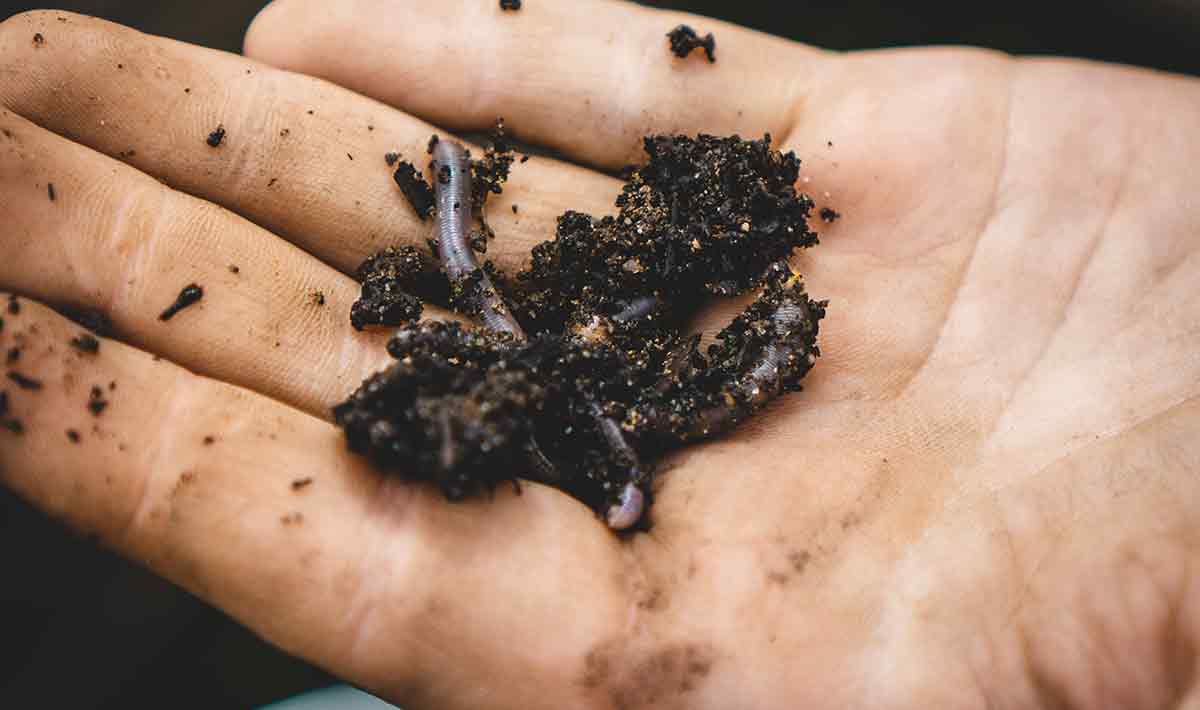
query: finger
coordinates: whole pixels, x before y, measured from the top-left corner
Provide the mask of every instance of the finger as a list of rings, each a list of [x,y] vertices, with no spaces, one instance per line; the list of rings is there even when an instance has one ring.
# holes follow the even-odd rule
[[[423,247],[433,228],[419,220],[397,189],[383,156],[392,150],[423,168],[432,126],[326,82],[270,68],[238,56],[153,37],[108,22],[59,12],[32,12],[9,19],[0,28],[0,103],[37,124],[130,164],[176,188],[233,210],[343,271],[351,272],[370,254],[399,242]],[[510,270],[524,263],[532,245],[551,236],[556,217],[569,207],[596,212],[607,211],[617,190],[616,180],[541,157],[519,167],[488,216],[499,235],[488,255]],[[206,142],[218,124],[227,132],[216,149]]]
[[[0,260],[0,285],[52,303],[65,303],[99,310],[111,319],[122,338],[202,373],[251,388],[323,416],[367,375],[382,366],[384,333],[357,333],[349,327],[348,312],[359,288],[353,280],[249,222],[201,200],[174,191],[131,168],[60,137],[6,112],[0,112],[0,223],[4,224],[5,259]],[[190,283],[203,288],[203,298],[164,322],[161,315]]]
[[[21,373],[42,383],[40,390],[19,389],[9,380],[6,424],[19,421],[22,433],[0,428],[0,482],[62,521],[150,568],[234,616],[268,640],[355,682],[396,696],[419,682],[430,692],[448,692],[447,683],[475,684],[484,657],[496,671],[530,678],[538,688],[549,664],[534,665],[531,655],[571,649],[608,617],[589,607],[552,639],[536,640],[527,633],[529,612],[561,620],[580,610],[577,589],[597,587],[592,574],[611,580],[618,547],[586,508],[549,489],[528,485],[520,498],[502,489],[493,499],[450,505],[428,488],[384,481],[348,454],[333,426],[251,392],[197,376],[120,343],[106,342],[95,355],[78,353],[66,344],[80,328],[34,302],[22,299],[17,315],[6,312],[0,347],[22,346]],[[434,648],[474,648],[481,656],[446,665]],[[88,408],[91,387],[99,386],[108,405],[97,417]],[[506,638],[519,646],[497,648]]]
[[[479,128],[503,114],[518,135],[589,163],[615,169],[640,157],[642,136],[658,132],[705,132],[785,135],[793,118],[789,108],[800,103],[821,66],[820,51],[742,28],[696,16],[652,10],[628,3],[593,0],[527,3],[518,13],[502,11],[496,2],[448,0],[442,2],[359,0],[331,5],[313,0],[278,0],[267,7],[252,24],[245,41],[246,54],[274,65],[329,79],[433,122],[454,128]],[[710,64],[699,50],[683,59],[671,54],[666,34],[682,22],[716,38],[716,63]]]

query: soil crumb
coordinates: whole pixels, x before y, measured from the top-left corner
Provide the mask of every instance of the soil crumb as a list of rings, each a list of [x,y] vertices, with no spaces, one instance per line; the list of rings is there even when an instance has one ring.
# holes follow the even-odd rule
[[[9,379],[22,389],[33,391],[38,391],[43,389],[43,383],[39,380],[25,375],[16,371],[9,371],[7,375]]]
[[[310,294],[310,299],[313,305],[320,306],[324,306],[326,302],[326,297],[322,291],[317,290]]]
[[[206,141],[209,146],[215,148],[221,145],[226,135],[226,130],[223,125],[218,125],[207,137]]]
[[[23,350],[18,346],[14,346],[7,351],[6,356],[6,364],[12,365],[19,361]]]
[[[411,162],[400,160],[393,175],[394,180],[420,219],[424,220],[428,218],[433,211],[435,203],[432,188]]]
[[[100,311],[90,308],[65,305],[54,308],[56,312],[88,330],[95,335],[101,337],[112,337],[115,331],[113,322],[107,315]]]
[[[715,39],[713,34],[709,33],[702,38],[690,26],[681,24],[667,34],[670,44],[670,48],[673,54],[680,58],[685,58],[694,50],[699,48],[703,50],[709,62],[713,64],[716,60],[715,55]]]
[[[291,487],[293,491],[299,491],[309,486],[313,483],[313,478],[308,477],[292,480]]]
[[[240,274],[240,267],[234,264],[230,264],[228,267],[229,273],[236,275]]]
[[[369,258],[360,266],[356,275],[361,284],[360,296],[351,307],[350,320],[353,327],[360,331],[369,326],[395,326],[415,321],[420,317],[423,307],[422,301],[410,292],[424,280],[431,267],[424,255],[414,247],[387,248]]]
[[[42,48],[45,44],[45,38],[40,32],[33,35],[32,43],[35,48]]]
[[[390,167],[394,167],[398,161],[400,157],[398,153],[394,152],[387,152],[384,157],[385,163]]]
[[[66,430],[66,435],[70,442],[77,444],[80,442],[81,438],[80,434],[77,430],[73,429]]]
[[[70,340],[70,345],[79,351],[90,354],[95,354],[99,351],[100,345],[99,340],[90,333],[83,333]]]
[[[832,223],[841,218],[841,214],[835,210],[829,207],[822,207],[819,213],[821,219],[827,223]]]
[[[499,5],[502,10],[511,11],[519,11],[522,7],[522,0],[500,0]]]
[[[54,184],[51,182],[47,184],[47,189],[48,197],[51,202],[55,202],[57,197],[55,188]]]
[[[167,307],[159,316],[159,320],[164,322],[169,320],[182,310],[196,303],[202,299],[204,294],[203,288],[194,283],[188,285],[183,288],[174,303]]]
[[[19,315],[21,310],[21,305],[19,299],[14,295],[10,295],[7,308],[9,313],[12,315]]]
[[[108,400],[104,396],[104,389],[98,386],[93,386],[90,391],[87,407],[93,416],[99,417],[109,404]]]

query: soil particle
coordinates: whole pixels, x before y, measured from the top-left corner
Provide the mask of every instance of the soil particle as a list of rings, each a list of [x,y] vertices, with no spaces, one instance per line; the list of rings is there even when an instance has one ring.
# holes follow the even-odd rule
[[[108,406],[109,402],[104,396],[104,390],[99,386],[93,386],[90,391],[87,407],[93,416],[99,417]]]
[[[313,483],[313,478],[309,477],[293,480],[290,488],[294,491],[299,491],[309,486]]]
[[[522,7],[522,0],[500,0],[499,5],[502,10],[511,11],[519,11]]]
[[[70,442],[76,444],[80,443],[81,437],[80,433],[77,430],[73,429],[66,430],[66,435]]]
[[[428,218],[433,211],[435,203],[432,188],[411,162],[400,161],[392,177],[420,219],[424,220]]]
[[[690,26],[681,24],[667,34],[672,52],[679,58],[686,58],[694,49],[702,48],[710,64],[715,62],[715,39],[713,34],[709,33],[702,38]]]
[[[57,312],[72,321],[99,337],[111,337],[114,333],[114,325],[109,317],[100,311],[88,308],[69,306],[61,306],[56,308]]]
[[[208,446],[212,446],[215,442],[215,437],[211,435],[206,435],[202,440],[203,445]]]
[[[100,345],[99,340],[90,333],[83,333],[70,340],[70,345],[81,352],[91,354],[95,354],[99,351]]]
[[[6,364],[11,365],[19,361],[22,351],[19,346],[14,346],[7,351],[6,356]]]
[[[385,163],[390,167],[394,167],[398,161],[400,157],[398,153],[394,152],[389,152],[384,155]]]
[[[368,259],[358,269],[357,278],[362,282],[360,296],[351,307],[350,319],[353,327],[358,331],[372,325],[394,326],[417,320],[421,314],[423,305],[420,299],[410,294],[412,290],[421,289],[431,269],[425,256],[414,247],[387,248]]]
[[[228,267],[229,272],[237,276],[240,272],[240,267],[234,264],[230,264]]]
[[[435,147],[436,147],[440,140],[439,136],[436,134],[432,134],[427,144],[427,154],[432,154]]]
[[[31,391],[37,391],[43,389],[43,383],[39,380],[33,378],[16,371],[9,371],[7,374],[8,378],[23,389]]]
[[[311,293],[310,298],[311,302],[316,306],[324,306],[326,302],[326,298],[323,292],[318,290]]]
[[[518,205],[514,203],[513,205],[512,203],[511,209],[513,214],[518,214],[519,210],[519,209]]]
[[[46,41],[43,35],[39,32],[34,34],[32,39],[32,43],[35,48],[40,48],[44,46]]]
[[[822,207],[819,213],[821,219],[827,223],[832,223],[841,218],[841,214],[830,207]]]
[[[299,512],[292,512],[281,517],[281,523],[286,526],[301,525],[304,520],[303,514]]]
[[[47,191],[49,200],[52,202],[56,201],[56,192],[54,184],[51,182],[47,184]]]
[[[182,310],[196,303],[202,299],[204,294],[203,288],[194,283],[188,285],[183,288],[174,303],[167,307],[159,316],[159,320],[164,322],[169,320]]]
[[[219,124],[207,137],[206,141],[209,146],[215,148],[221,145],[226,135],[226,130],[223,125]]]
[[[19,299],[14,295],[10,295],[7,308],[9,313],[13,315],[18,315],[21,310],[21,305]]]

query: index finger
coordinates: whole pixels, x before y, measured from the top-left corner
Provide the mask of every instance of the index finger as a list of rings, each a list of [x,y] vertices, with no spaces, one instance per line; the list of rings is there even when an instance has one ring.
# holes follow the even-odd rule
[[[274,65],[331,80],[443,126],[478,131],[504,115],[520,138],[556,149],[580,161],[610,169],[638,160],[643,136],[652,133],[729,133],[786,135],[794,122],[793,108],[801,104],[824,53],[816,49],[718,21],[605,0],[529,1],[518,12],[502,11],[496,2],[475,0],[356,0],[334,4],[312,0],[275,0],[253,22],[245,42],[246,54]],[[682,58],[672,54],[666,34],[683,23],[702,34],[715,34],[715,62],[710,63],[699,49]]]

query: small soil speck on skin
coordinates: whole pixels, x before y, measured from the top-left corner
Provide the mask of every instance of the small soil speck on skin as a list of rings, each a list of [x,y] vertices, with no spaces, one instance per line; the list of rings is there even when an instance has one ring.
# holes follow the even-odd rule
[[[9,402],[8,395],[7,391],[0,391],[0,417],[7,415],[9,407]]]
[[[19,361],[22,352],[20,346],[16,346],[8,349],[6,356],[6,364],[11,365]]]
[[[232,264],[228,266],[229,272],[237,276],[240,272],[240,268],[236,265]]]
[[[710,64],[715,62],[715,38],[711,32],[701,38],[695,30],[686,25],[679,25],[668,34],[671,52],[680,58],[686,58],[694,49],[702,48]]]
[[[84,333],[71,339],[70,345],[81,352],[90,354],[94,354],[98,352],[100,345],[99,340],[90,333]]]
[[[104,397],[104,392],[102,388],[98,386],[93,386],[90,391],[87,408],[94,416],[99,417],[107,407],[109,403]]]
[[[202,287],[193,283],[183,288],[180,293],[175,302],[166,308],[159,316],[160,321],[167,321],[174,317],[178,312],[198,302],[203,298],[204,292]]]
[[[226,135],[226,130],[223,125],[218,125],[207,137],[206,141],[209,146],[215,148],[221,145]]]
[[[500,0],[499,5],[502,10],[509,11],[519,11],[522,7],[522,0]]]
[[[324,306],[326,302],[325,294],[321,291],[314,291],[310,296],[313,304],[317,306]]]
[[[5,420],[3,426],[12,433],[19,435],[24,433],[24,427],[22,421],[15,419]]]
[[[8,378],[23,389],[31,391],[38,391],[42,389],[43,385],[41,381],[16,371],[9,371]]]
[[[92,309],[70,306],[60,306],[55,309],[60,314],[98,336],[103,337],[110,337],[115,333],[113,323],[104,313]]]
[[[52,202],[56,201],[56,192],[55,187],[53,183],[47,183],[47,191],[49,200]]]
[[[832,223],[841,218],[841,214],[829,207],[822,207],[819,213],[821,219],[827,223]]]
[[[513,204],[511,207],[513,214],[518,214],[519,209],[517,204]]]
[[[44,36],[40,33],[34,33],[32,41],[34,48],[42,48],[45,44],[45,40]]]
[[[20,313],[21,307],[20,303],[16,296],[10,296],[8,304],[8,312],[13,315],[17,315]]]
[[[297,479],[290,484],[293,491],[299,491],[309,486],[313,483],[313,478],[309,477]]]
[[[210,446],[215,443],[215,436],[209,435],[204,437],[202,441],[205,446]]]
[[[399,159],[399,154],[395,152],[389,152],[384,155],[385,162],[389,167],[393,167]]]
[[[79,444],[81,437],[78,431],[73,429],[68,429],[66,432],[67,437],[71,443]]]

